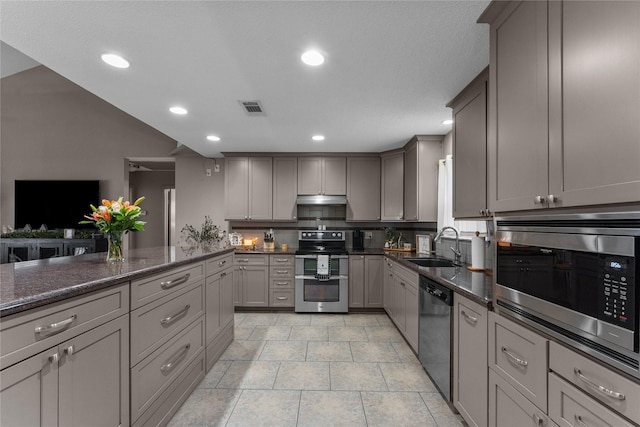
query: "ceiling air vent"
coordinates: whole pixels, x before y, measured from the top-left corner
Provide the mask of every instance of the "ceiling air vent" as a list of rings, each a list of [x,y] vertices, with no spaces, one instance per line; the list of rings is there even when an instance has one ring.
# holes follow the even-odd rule
[[[250,116],[264,116],[267,114],[265,114],[261,104],[260,101],[239,101],[243,107],[246,113]]]

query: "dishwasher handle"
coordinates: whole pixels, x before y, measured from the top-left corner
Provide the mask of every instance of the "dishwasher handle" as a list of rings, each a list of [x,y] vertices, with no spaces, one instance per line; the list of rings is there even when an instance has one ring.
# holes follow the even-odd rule
[[[452,290],[433,281],[421,276],[420,281],[420,287],[429,294],[443,302],[445,305],[452,306],[453,304],[453,292]]]

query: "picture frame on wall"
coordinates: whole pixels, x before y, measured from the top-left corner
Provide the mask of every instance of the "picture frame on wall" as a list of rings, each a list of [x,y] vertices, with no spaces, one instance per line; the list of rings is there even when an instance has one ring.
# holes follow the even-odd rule
[[[419,254],[428,254],[432,252],[431,245],[431,236],[429,235],[416,235],[416,252]]]

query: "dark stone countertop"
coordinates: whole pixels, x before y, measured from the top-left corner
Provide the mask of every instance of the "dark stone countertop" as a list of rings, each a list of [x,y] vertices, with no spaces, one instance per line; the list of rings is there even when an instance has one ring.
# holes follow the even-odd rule
[[[126,282],[133,279],[160,272],[193,262],[201,261],[216,256],[233,251],[234,248],[206,249],[183,247],[158,247],[132,250],[126,252],[126,261],[122,263],[106,263],[106,253],[98,253],[75,256],[53,258],[0,265],[0,317],[6,316]]]
[[[484,272],[473,272],[468,270],[466,266],[460,267],[421,267],[403,259],[408,258],[429,257],[422,255],[418,255],[414,252],[409,253],[405,252],[385,252],[385,256],[397,261],[404,266],[432,280],[477,303],[485,306],[489,309],[492,309],[493,287],[493,282],[492,277]]]

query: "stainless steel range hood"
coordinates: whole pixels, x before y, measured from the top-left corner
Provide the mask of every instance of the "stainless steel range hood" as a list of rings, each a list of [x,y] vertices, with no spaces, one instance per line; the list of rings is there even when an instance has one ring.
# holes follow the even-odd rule
[[[297,197],[297,205],[312,205],[319,206],[317,205],[327,206],[346,205],[347,203],[346,196],[342,195],[303,195]]]

